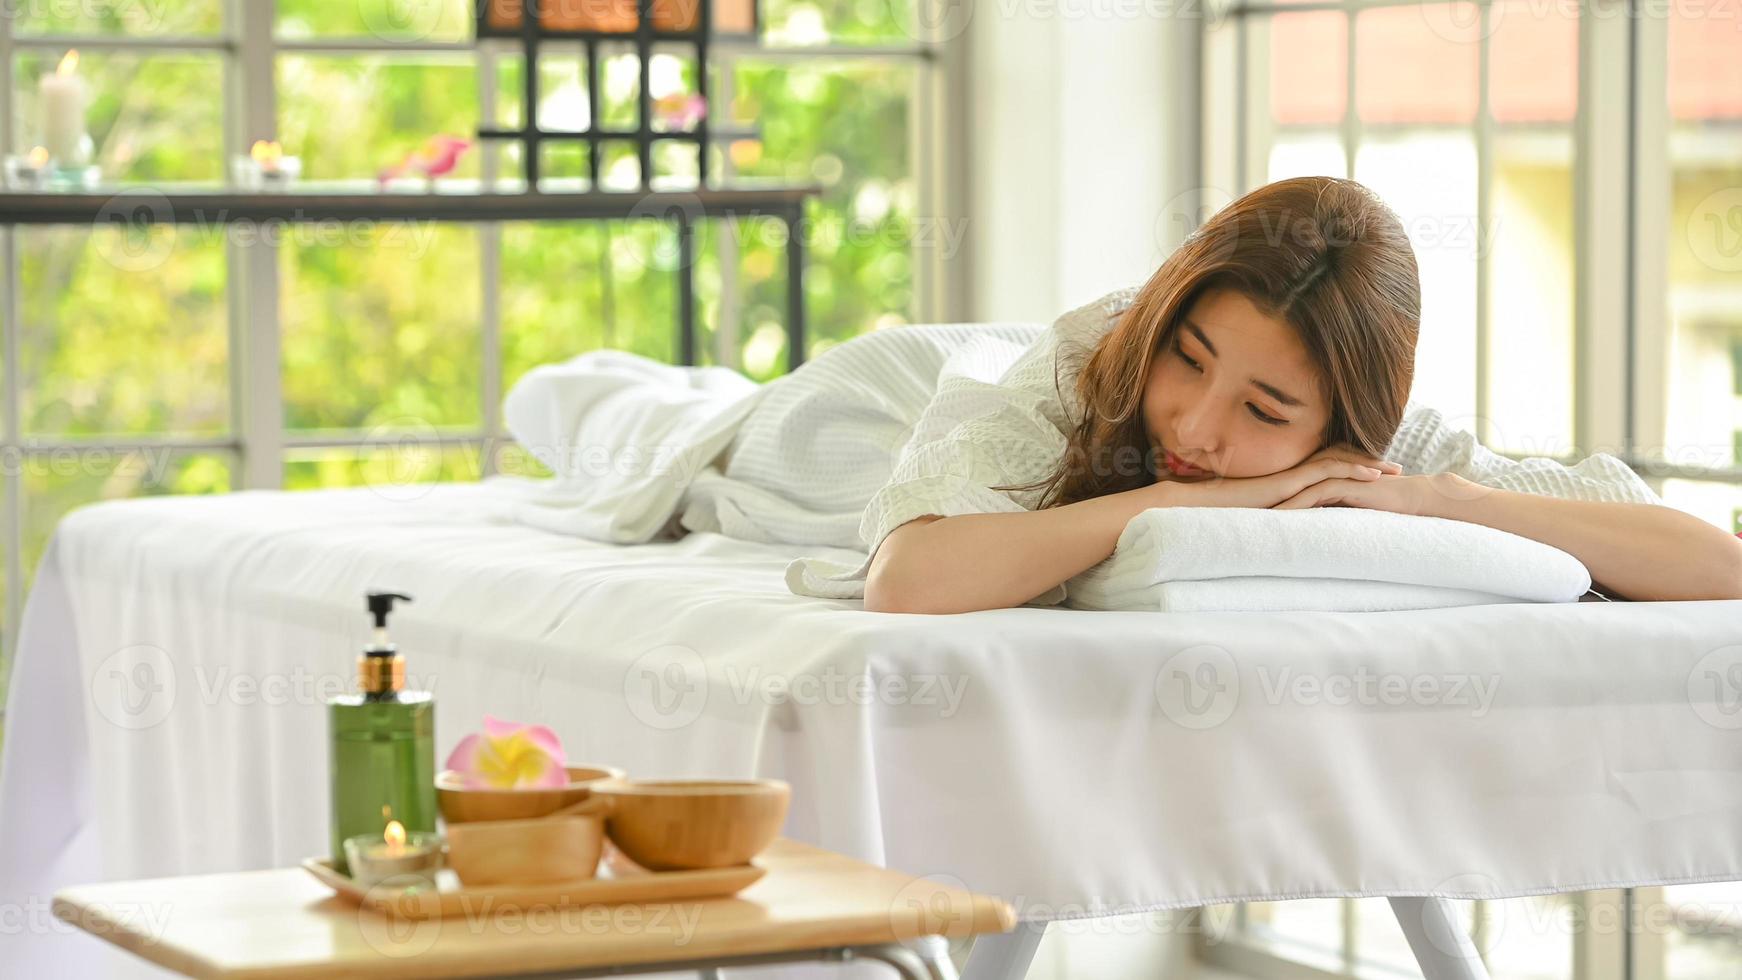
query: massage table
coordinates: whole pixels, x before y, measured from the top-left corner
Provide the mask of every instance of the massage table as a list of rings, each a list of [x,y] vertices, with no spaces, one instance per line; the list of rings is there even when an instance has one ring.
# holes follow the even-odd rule
[[[867,613],[859,602],[796,597],[782,583],[787,563],[817,548],[752,543],[708,533],[632,546],[593,543],[516,524],[499,486],[489,483],[116,501],[72,512],[56,530],[29,598],[12,678],[0,778],[0,903],[39,901],[76,882],[287,866],[326,848],[326,698],[348,682],[369,629],[362,593],[386,587],[414,596],[393,623],[412,683],[436,693],[438,754],[491,715],[551,725],[575,760],[612,762],[639,776],[780,776],[794,786],[786,836],[1007,899],[1027,923],[1246,901],[1386,895],[1429,977],[1480,978],[1482,966],[1448,916],[1446,901],[1742,878],[1741,602],[1503,604],[1385,613],[1174,614],[1017,608],[941,617]],[[52,930],[0,935],[0,963],[66,966],[102,945]],[[1022,976],[1041,931],[1022,928],[974,947],[966,972],[972,980]]]

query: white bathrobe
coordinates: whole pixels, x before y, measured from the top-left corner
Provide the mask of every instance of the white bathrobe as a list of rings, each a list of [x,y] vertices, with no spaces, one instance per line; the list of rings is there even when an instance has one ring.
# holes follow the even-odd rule
[[[787,584],[794,593],[831,598],[862,598],[871,557],[889,532],[918,517],[1034,510],[1041,491],[1000,491],[991,487],[1026,484],[1046,477],[1064,452],[1071,419],[1082,415],[1075,395],[1076,368],[1131,304],[1139,290],[1130,286],[1063,314],[999,376],[976,368],[972,357],[942,374],[889,478],[871,497],[858,524],[865,560],[851,565],[823,557],[798,558],[787,570]],[[1602,452],[1569,467],[1546,457],[1511,460],[1485,448],[1467,431],[1450,426],[1439,411],[1412,403],[1384,458],[1399,463],[1406,475],[1452,472],[1485,486],[1570,499],[1662,503],[1645,482],[1618,458]],[[1031,601],[1029,605],[1057,605],[1069,596],[1069,580]]]

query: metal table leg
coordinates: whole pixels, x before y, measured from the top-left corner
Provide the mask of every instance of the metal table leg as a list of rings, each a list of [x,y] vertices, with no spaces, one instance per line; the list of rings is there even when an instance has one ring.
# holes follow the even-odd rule
[[[1023,980],[1044,934],[1045,924],[1040,922],[1020,922],[1012,932],[998,934],[985,934],[975,937],[963,975],[963,980]]]
[[[771,953],[713,957],[704,960],[649,962],[603,967],[495,975],[495,980],[576,980],[656,973],[693,973],[703,980],[721,980],[721,969],[799,963],[846,963],[858,960],[868,960],[886,964],[905,980],[960,980],[949,955],[948,944],[942,937],[926,936],[899,944],[802,949]]]
[[[1424,980],[1489,980],[1489,975],[1474,944],[1457,920],[1448,900],[1442,898],[1392,897],[1389,901],[1396,917],[1423,972]]]
[[[891,945],[862,947],[853,951],[857,957],[885,963],[907,980],[958,980],[958,975],[949,957],[947,944],[938,937],[927,937],[911,945]],[[934,939],[939,941],[935,943],[925,941]]]

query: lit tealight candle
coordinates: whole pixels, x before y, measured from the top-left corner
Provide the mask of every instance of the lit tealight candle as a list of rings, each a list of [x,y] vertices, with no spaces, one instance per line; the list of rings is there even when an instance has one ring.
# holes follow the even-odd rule
[[[268,189],[282,189],[301,174],[301,162],[299,158],[285,155],[280,144],[271,140],[257,140],[251,145],[247,162],[252,167],[251,179],[239,182],[250,186],[263,185]]]
[[[71,168],[85,165],[89,150],[85,122],[88,94],[84,80],[77,74],[79,56],[76,48],[67,52],[53,73],[44,75],[39,82],[39,110],[45,150],[61,167]]]
[[[365,888],[392,879],[393,885],[406,887],[420,885],[432,888],[436,887],[436,873],[441,865],[440,837],[434,833],[408,832],[398,820],[389,821],[381,837],[366,834],[345,840],[346,858],[352,878]]]

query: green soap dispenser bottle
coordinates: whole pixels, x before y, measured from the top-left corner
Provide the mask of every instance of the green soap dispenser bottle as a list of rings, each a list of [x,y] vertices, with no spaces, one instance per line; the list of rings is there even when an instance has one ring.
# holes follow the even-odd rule
[[[382,834],[388,818],[399,821],[407,831],[435,832],[437,811],[434,781],[434,699],[430,692],[405,690],[405,662],[387,636],[387,619],[395,601],[411,601],[409,596],[385,592],[369,592],[367,607],[374,620],[374,637],[357,662],[359,691],[329,700],[332,864],[341,873],[349,874],[343,843],[350,836]]]

